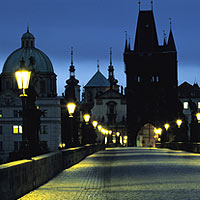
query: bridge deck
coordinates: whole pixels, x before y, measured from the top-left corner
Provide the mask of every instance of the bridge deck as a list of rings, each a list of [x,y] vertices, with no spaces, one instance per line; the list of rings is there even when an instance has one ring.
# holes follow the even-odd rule
[[[174,199],[178,200],[189,199],[195,200],[200,198],[200,154],[194,154],[190,153],[173,151],[165,149],[133,148],[113,148],[93,154],[78,164],[70,168],[65,170],[56,177],[36,190],[22,197],[21,200],[31,199],[44,200],[64,200],[89,200],[140,200],[165,200]]]

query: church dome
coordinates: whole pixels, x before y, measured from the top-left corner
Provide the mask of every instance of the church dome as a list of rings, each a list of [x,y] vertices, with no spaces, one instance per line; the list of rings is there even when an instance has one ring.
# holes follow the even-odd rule
[[[25,65],[28,66],[30,62],[29,60],[31,56],[34,57],[35,65],[33,66],[36,72],[52,73],[54,72],[52,64],[50,60],[46,54],[40,50],[36,48],[35,47],[35,39],[33,35],[29,32],[29,29],[27,29],[27,32],[22,35],[21,42],[21,48],[18,49],[9,55],[3,67],[2,73],[11,73],[15,72],[18,68],[20,64],[20,60],[23,58],[25,61]]]

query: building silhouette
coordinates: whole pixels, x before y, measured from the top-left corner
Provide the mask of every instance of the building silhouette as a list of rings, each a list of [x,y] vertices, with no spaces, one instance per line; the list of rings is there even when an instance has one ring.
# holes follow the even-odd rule
[[[132,50],[130,42],[126,37],[124,53],[124,58],[126,79],[127,114],[129,143],[129,145],[136,145],[136,140],[138,132],[145,124],[149,123],[156,126],[172,120],[178,115],[177,104],[178,104],[177,89],[177,54],[171,23],[170,21],[170,30],[167,42],[165,37],[162,45],[159,45],[156,28],[154,17],[153,10],[139,10],[134,46]]]
[[[37,134],[40,134],[40,145],[42,150],[47,151],[53,151],[57,150],[61,141],[61,136],[60,97],[57,97],[56,76],[51,61],[45,53],[35,47],[35,38],[32,33],[31,34],[28,27],[26,33],[23,34],[21,40],[21,47],[15,50],[9,55],[4,64],[2,72],[0,76],[0,151],[0,162],[8,162],[10,152],[19,152],[22,142],[22,137],[23,127],[22,117],[20,114],[22,111],[22,102],[19,96],[19,91],[14,73],[20,66],[20,61],[23,61],[26,67],[31,67],[32,69],[31,79],[29,88],[26,92],[28,93],[28,99],[30,96],[30,90],[34,90],[34,97],[30,100],[33,101],[31,105],[40,109],[44,112],[37,125],[40,126]],[[35,133],[32,133],[31,127],[35,127],[37,122],[34,121],[34,117],[32,112],[33,120],[29,127],[29,136],[33,138]]]

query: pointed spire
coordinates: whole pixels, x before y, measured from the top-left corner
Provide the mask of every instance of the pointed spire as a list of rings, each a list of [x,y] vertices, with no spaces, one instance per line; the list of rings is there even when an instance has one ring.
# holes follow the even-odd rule
[[[71,65],[73,65],[73,47],[71,47]]]
[[[163,32],[163,46],[166,46],[166,33],[164,29]]]
[[[168,49],[171,51],[176,51],[176,47],[173,35],[172,30],[172,23],[171,18],[169,18],[170,22],[170,31],[168,39]]]
[[[27,25],[27,33],[29,33],[29,25]]]
[[[97,60],[97,70],[98,72],[100,67],[99,64],[99,60]]]
[[[128,51],[127,38],[127,31],[125,31],[125,48],[124,52],[127,52]]]
[[[169,18],[170,26],[170,31],[172,28],[172,18]]]
[[[129,34],[129,40],[128,49],[129,51],[131,49],[130,42],[131,39]]]
[[[141,1],[139,0],[138,2],[139,8],[139,12],[141,8]]]
[[[110,67],[112,64],[112,46],[110,49]]]
[[[153,12],[153,0],[151,0],[151,9]]]
[[[73,78],[71,77],[75,78],[75,68],[73,64],[73,47],[71,47],[71,63],[69,71],[70,71],[70,78]]]

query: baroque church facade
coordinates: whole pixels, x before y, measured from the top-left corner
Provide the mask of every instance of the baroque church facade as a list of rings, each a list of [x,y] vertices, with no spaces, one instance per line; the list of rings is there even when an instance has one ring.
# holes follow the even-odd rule
[[[7,161],[9,157],[9,153],[19,151],[22,144],[22,117],[20,114],[22,111],[22,101],[19,96],[19,92],[14,74],[14,73],[20,66],[20,61],[23,61],[26,67],[31,66],[32,72],[30,86],[33,86],[36,94],[36,101],[37,109],[40,109],[43,113],[40,119],[40,144],[44,151],[56,151],[61,141],[61,129],[60,106],[60,99],[57,95],[56,76],[51,61],[45,53],[35,47],[35,37],[29,32],[29,28],[27,28],[27,32],[22,35],[21,42],[21,47],[17,49],[9,55],[4,64],[0,79],[1,86],[0,91],[0,156],[1,162]]]
[[[92,119],[96,120],[107,129],[112,130],[113,133],[119,132],[121,137],[126,136],[126,117],[127,113],[126,108],[126,100],[122,85],[121,88],[117,83],[119,82],[115,78],[114,71],[114,67],[112,63],[112,49],[110,49],[110,64],[108,67],[108,79],[100,72],[99,64],[97,64],[97,71],[84,87],[83,98],[83,102],[87,104],[91,110]],[[120,92],[119,87],[121,90]]]

